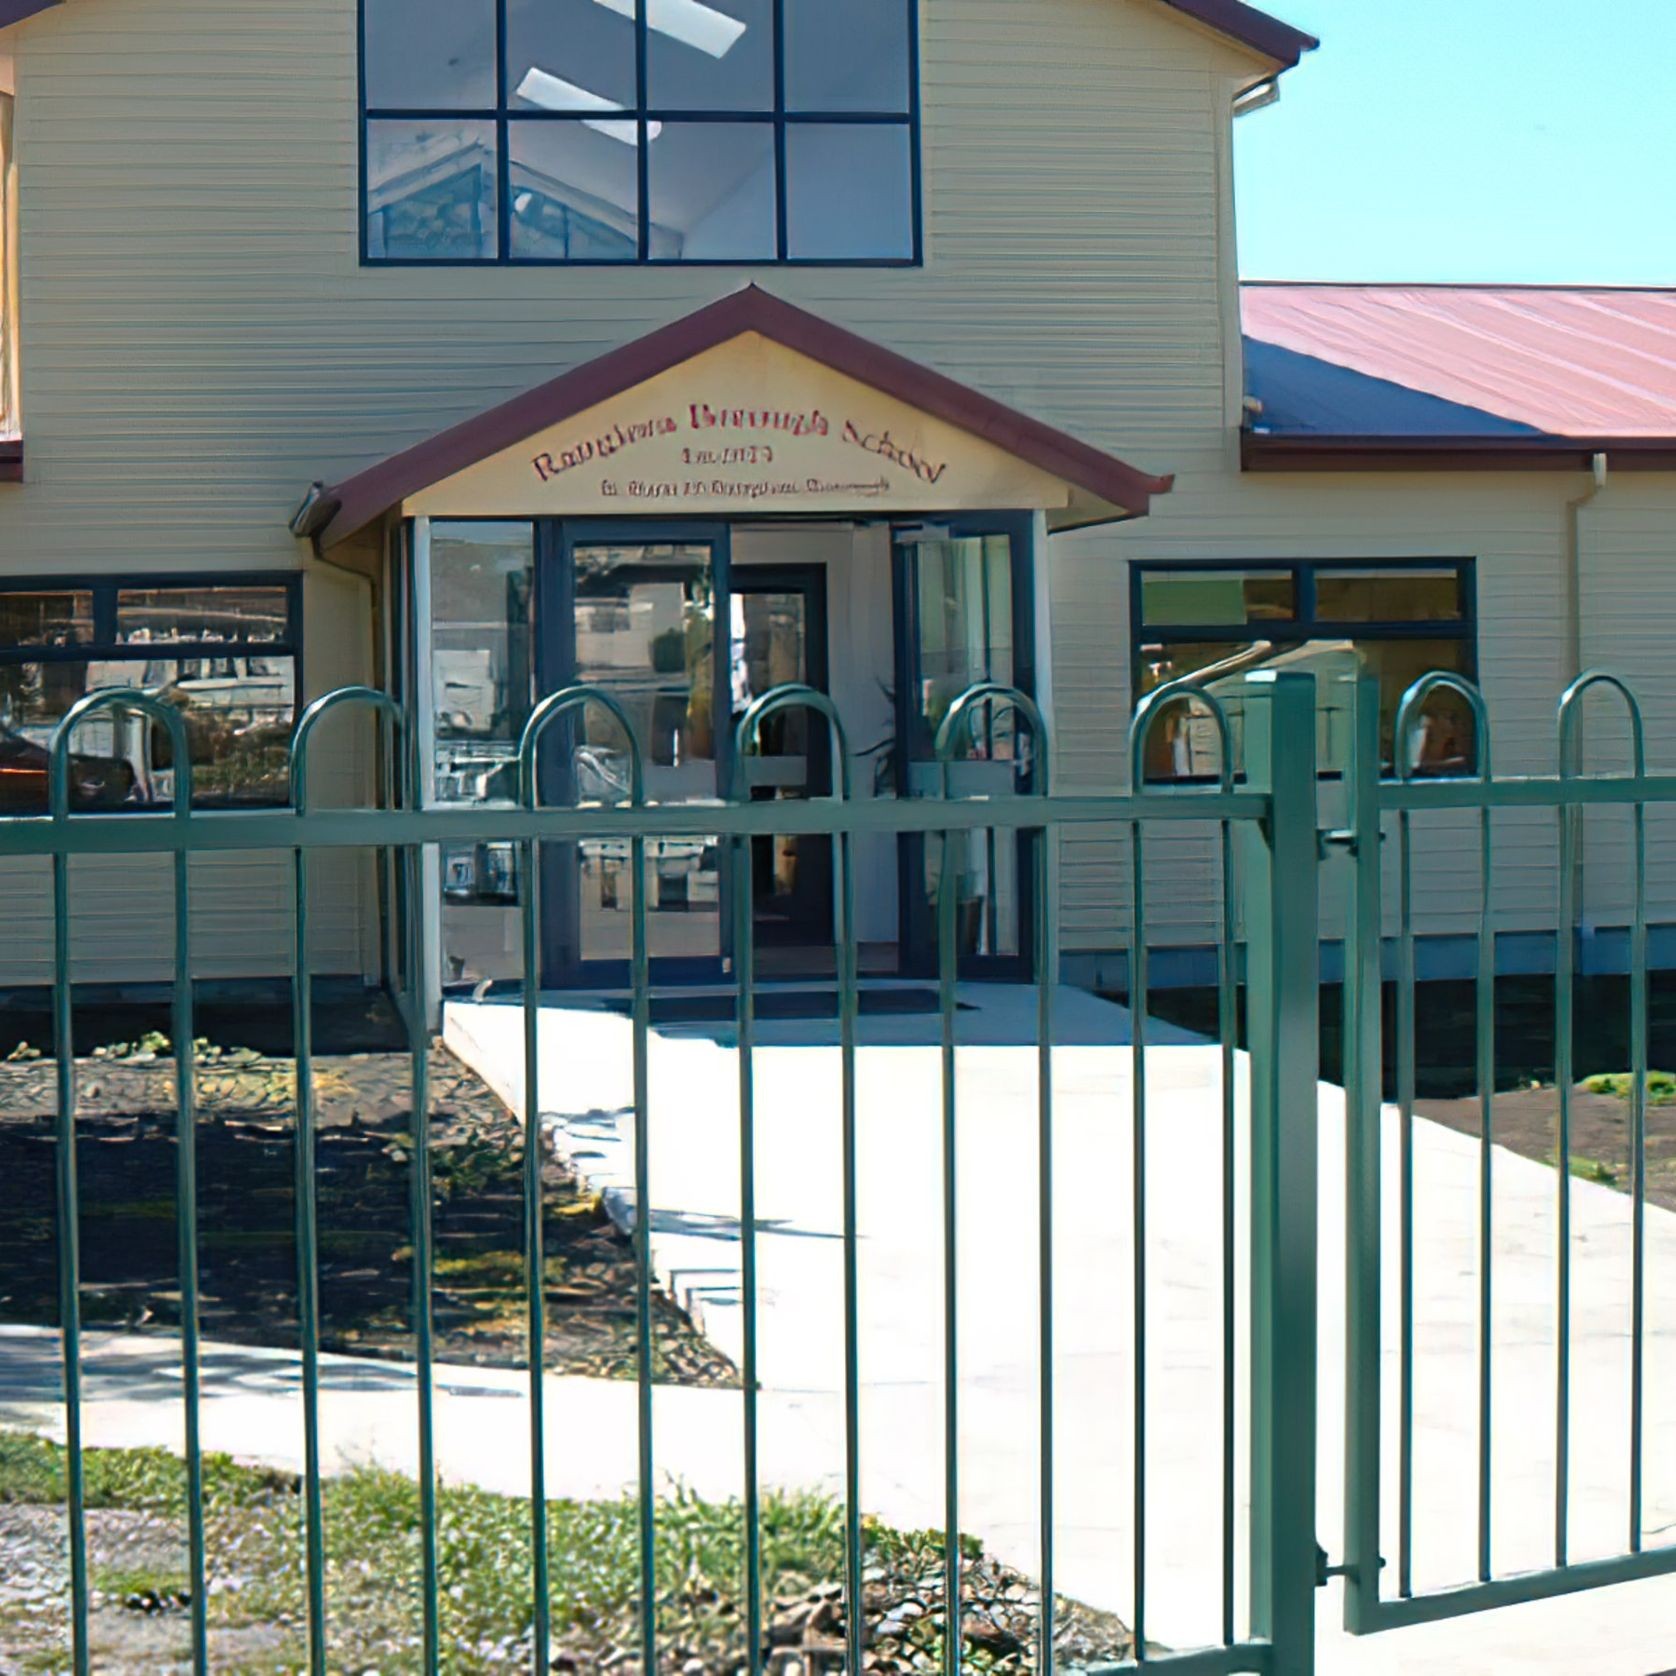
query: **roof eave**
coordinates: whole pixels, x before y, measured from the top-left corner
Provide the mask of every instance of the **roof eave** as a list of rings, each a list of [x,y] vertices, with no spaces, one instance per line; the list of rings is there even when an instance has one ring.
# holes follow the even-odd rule
[[[1295,68],[1305,54],[1319,47],[1320,40],[1241,0],[1164,0],[1175,10],[1216,32],[1270,59],[1283,70]]]
[[[1145,516],[1153,497],[1170,492],[1174,478],[1146,473],[950,379],[751,285],[432,437],[316,495],[316,514],[296,529],[325,550],[347,539],[416,493],[579,413],[617,397],[711,348],[753,332],[984,439],[1132,516]]]
[[[1248,472],[1310,472],[1474,470],[1589,470],[1596,455],[1607,454],[1617,469],[1676,472],[1676,437],[1489,436],[1411,436],[1268,434],[1246,430],[1241,437],[1242,468]]]
[[[59,4],[61,0],[0,0],[0,30],[7,29]]]

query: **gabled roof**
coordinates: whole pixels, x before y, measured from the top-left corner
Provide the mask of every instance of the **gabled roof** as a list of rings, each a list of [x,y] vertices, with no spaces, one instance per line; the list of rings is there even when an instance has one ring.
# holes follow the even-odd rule
[[[410,497],[735,338],[754,333],[984,440],[1129,516],[1145,516],[1153,496],[1169,492],[1174,478],[1149,474],[924,366],[807,312],[752,285],[395,455],[331,488],[318,490],[295,530],[324,549],[343,541]]]
[[[1295,66],[1303,54],[1319,45],[1318,40],[1239,0],[1163,0],[1166,5],[1288,67]],[[57,4],[61,0],[0,0],[0,29],[7,28]]]
[[[1275,59],[1285,68],[1295,67],[1304,54],[1320,46],[1318,39],[1241,0],[1163,0],[1172,8],[1265,56]]]
[[[1449,451],[1489,464],[1516,457],[1565,465],[1599,451],[1650,464],[1676,464],[1676,289],[1506,286],[1258,284],[1242,287],[1248,394],[1259,406],[1248,422],[1247,463],[1336,458],[1346,462],[1377,452],[1414,455]]]

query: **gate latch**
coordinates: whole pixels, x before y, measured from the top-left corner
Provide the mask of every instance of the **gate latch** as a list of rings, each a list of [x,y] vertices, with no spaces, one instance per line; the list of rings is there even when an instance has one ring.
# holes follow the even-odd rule
[[[1324,1588],[1333,1577],[1342,1577],[1352,1580],[1359,1579],[1359,1568],[1353,1564],[1330,1564],[1328,1552],[1317,1542],[1316,1547],[1316,1588]],[[1377,1568],[1382,1570],[1387,1562],[1381,1556],[1377,1562]]]

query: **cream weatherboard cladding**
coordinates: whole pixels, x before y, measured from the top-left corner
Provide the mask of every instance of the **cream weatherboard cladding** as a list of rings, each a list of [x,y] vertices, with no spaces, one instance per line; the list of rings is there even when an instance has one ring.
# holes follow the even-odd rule
[[[0,564],[30,572],[302,566],[308,559],[284,528],[310,480],[335,480],[757,278],[783,296],[1146,467],[1211,469],[1225,458],[1227,266],[1219,253],[1222,133],[1235,88],[1262,73],[1264,63],[1148,0],[925,0],[922,34],[926,264],[922,270],[363,270],[358,267],[355,0],[72,0],[13,30],[19,72],[18,145],[23,171],[23,332],[30,482],[0,493]],[[203,892],[205,970],[283,970],[280,879],[253,889],[253,871]],[[124,928],[122,975],[161,967],[127,892],[86,890],[84,913]],[[305,676],[313,692],[365,673],[364,650],[310,638]],[[41,975],[45,927],[13,943],[1,980]],[[307,576],[311,632],[332,574],[314,564]],[[1125,685],[1116,645],[1097,685],[1109,704]],[[364,924],[320,962],[350,962]]]
[[[1583,486],[1560,473],[1239,477],[1237,443],[1241,390],[1230,155],[1231,101],[1274,67],[1152,0],[922,0],[925,267],[898,270],[359,268],[355,0],[68,0],[9,33],[17,61],[23,252],[22,318],[29,483],[0,487],[0,564],[13,573],[306,568],[306,682],[313,693],[370,674],[373,630],[364,583],[315,561],[284,530],[308,482],[342,478],[754,280],[773,292],[1177,483],[1143,524],[1055,538],[1048,554],[1059,782],[1073,790],[1121,781],[1130,700],[1128,558],[1466,556],[1478,560],[1481,662],[1505,769],[1551,766],[1551,712],[1560,682],[1564,502]],[[1586,654],[1644,682],[1656,741],[1676,699],[1668,661],[1676,481],[1618,475],[1585,517]],[[206,872],[198,894],[202,969],[224,975],[285,969],[284,873],[255,860]],[[1072,955],[1120,948],[1127,923],[1125,846],[1115,837],[1066,844],[1064,946]],[[130,878],[82,887],[83,911],[102,935],[87,975],[163,976],[157,919]],[[1158,866],[1178,869],[1154,928],[1163,941],[1209,941],[1208,837],[1185,833]],[[1499,885],[1511,927],[1551,916],[1550,832],[1509,833]],[[371,969],[374,896],[346,877],[321,885],[338,893],[313,956],[321,970]],[[1422,928],[1466,929],[1475,888],[1470,846],[1437,840],[1440,887]],[[0,983],[39,980],[49,953],[32,881],[5,879],[24,916],[0,966]],[[1655,912],[1676,919],[1676,856],[1656,823]],[[1591,902],[1622,886],[1606,833],[1589,850]]]

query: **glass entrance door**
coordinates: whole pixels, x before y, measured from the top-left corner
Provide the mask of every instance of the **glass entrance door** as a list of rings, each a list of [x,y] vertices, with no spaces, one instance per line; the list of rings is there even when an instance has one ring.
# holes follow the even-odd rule
[[[822,566],[740,567],[733,570],[730,603],[730,665],[734,724],[757,698],[776,687],[796,682],[827,690],[826,573]],[[752,883],[760,971],[789,975],[832,969],[833,919],[831,840],[790,833],[753,840]],[[761,732],[761,752],[738,765],[753,800],[781,801],[828,795],[831,788],[830,734],[823,719],[800,708],[771,716]]]
[[[723,954],[724,870],[720,844],[703,832],[702,807],[721,798],[727,770],[726,707],[715,696],[725,691],[727,642],[718,633],[727,574],[726,529],[655,529],[577,524],[557,530],[544,556],[541,604],[552,626],[542,634],[545,691],[581,682],[611,693],[631,718],[643,744],[647,798],[659,804],[692,803],[696,816],[693,835],[647,841],[645,880],[651,958],[665,977],[717,975]],[[549,982],[611,982],[625,974],[632,950],[633,881],[628,841],[593,840],[552,847],[544,914]],[[629,764],[620,730],[610,714],[592,706],[572,724],[552,727],[543,763],[544,794],[549,802],[625,802],[630,790]]]
[[[976,522],[897,532],[896,551],[898,626],[898,780],[907,796],[940,796],[943,782],[934,747],[938,730],[960,694],[985,681],[1033,692],[1033,520],[1000,516]],[[972,832],[956,846],[957,862],[950,885],[956,892],[957,939],[962,975],[1000,977],[1027,974],[1032,908],[1025,885],[1028,840],[1009,830]],[[1005,797],[1029,790],[1034,741],[1011,708],[982,704],[956,735],[952,791],[956,797]],[[936,905],[944,885],[942,840],[903,838],[901,848],[902,935],[907,969],[929,973],[936,964]]]
[[[538,605],[542,691],[585,683],[609,693],[628,713],[644,745],[646,796],[653,803],[693,805],[693,835],[647,841],[645,886],[654,977],[663,982],[725,979],[732,951],[733,868],[727,847],[705,832],[705,809],[733,795],[740,772],[752,799],[781,801],[828,794],[832,783],[831,743],[823,722],[804,711],[790,711],[769,719],[760,755],[736,764],[732,740],[737,722],[757,696],[788,682],[827,686],[826,573],[819,565],[732,566],[727,526],[576,523],[545,531]],[[632,951],[633,861],[627,840],[545,845],[543,910],[546,981],[559,987],[624,983]],[[751,870],[762,975],[814,975],[834,969],[831,842],[793,834],[755,840]],[[550,804],[627,801],[631,769],[616,720],[592,706],[584,714],[548,729],[542,764],[542,795]]]

